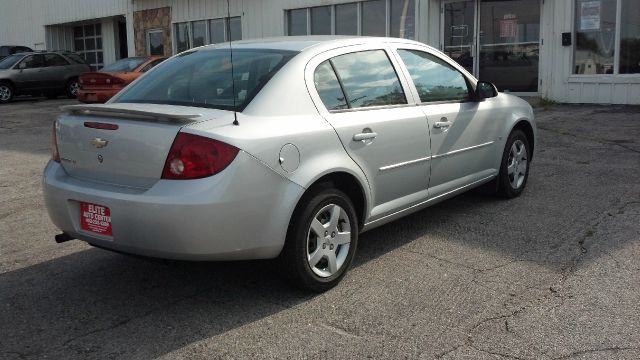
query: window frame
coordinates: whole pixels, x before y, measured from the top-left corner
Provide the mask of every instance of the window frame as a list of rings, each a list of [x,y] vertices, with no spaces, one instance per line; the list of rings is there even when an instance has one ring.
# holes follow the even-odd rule
[[[305,71],[305,81],[313,102],[322,113],[329,114],[336,114],[349,112],[382,110],[420,105],[420,103],[416,102],[413,85],[407,81],[404,65],[398,62],[396,55],[393,50],[386,43],[380,46],[362,45],[349,46],[328,51],[313,58],[309,63]],[[405,104],[381,105],[352,108],[343,87],[341,77],[335,69],[331,61],[329,61],[340,84],[340,86],[349,107],[345,109],[329,110],[324,103],[317,90],[315,85],[314,78],[315,72],[318,66],[327,61],[339,56],[368,51],[377,51],[379,50],[383,51],[387,57],[397,77],[406,100]]]
[[[331,35],[336,35],[336,7],[341,5],[356,4],[357,30],[355,36],[362,36],[363,20],[363,3],[365,3],[369,0],[361,1],[363,0],[327,5],[319,5],[304,7],[292,8],[284,9],[283,13],[284,29],[284,36],[293,36],[289,34],[289,21],[288,15],[291,10],[306,10],[306,35],[311,35],[311,8],[330,6],[331,16]],[[393,0],[385,0],[385,37],[391,37],[391,3]],[[420,18],[419,14],[420,8],[420,0],[414,0],[414,39],[407,38],[405,39],[417,40]]]
[[[146,45],[147,55],[150,56],[165,56],[164,42],[165,38],[164,33],[164,29],[158,28],[153,28],[155,29],[151,29],[147,30],[146,35]],[[163,38],[163,54],[161,55],[152,55],[151,52],[151,42],[150,40],[151,34],[156,34],[159,33],[161,34]]]
[[[476,94],[476,89],[471,80],[467,75],[456,66],[454,66],[459,64],[453,64],[442,57],[432,52],[425,49],[419,49],[408,46],[403,46],[400,44],[393,49],[402,67],[402,70],[406,72],[412,88],[412,92],[415,91],[414,96],[418,105],[444,104],[455,103],[460,103],[475,102]],[[458,72],[464,80],[467,87],[468,95],[468,99],[456,100],[458,99],[445,100],[423,101],[421,99],[415,83],[407,66],[403,60],[399,52],[400,50],[422,52],[445,63],[453,70]]]
[[[173,55],[177,54],[177,24],[186,24],[187,32],[188,49],[183,51],[187,51],[195,48],[193,44],[193,27],[194,23],[201,22],[205,22],[205,46],[219,44],[221,43],[211,43],[211,21],[222,19],[224,24],[224,42],[230,42],[230,37],[229,30],[231,19],[238,19],[240,22],[240,28],[242,31],[243,23],[243,15],[237,15],[235,16],[213,17],[214,18],[209,17],[184,21],[176,21],[171,23],[172,47],[172,51]],[[241,32],[239,40],[242,40],[243,35]]]
[[[571,65],[570,79],[589,79],[606,77],[635,78],[640,77],[640,73],[620,73],[620,59],[621,41],[622,19],[622,0],[616,0],[616,20],[614,46],[614,51],[613,74],[581,74],[575,73],[576,47],[577,32],[576,22],[578,15],[576,10],[580,0],[573,0],[571,13],[572,25]]]

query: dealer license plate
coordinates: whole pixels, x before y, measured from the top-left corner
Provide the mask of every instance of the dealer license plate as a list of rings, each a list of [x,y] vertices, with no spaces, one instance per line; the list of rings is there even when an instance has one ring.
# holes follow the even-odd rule
[[[95,204],[80,202],[80,221],[82,230],[88,231],[105,236],[112,236],[112,229],[110,208]]]

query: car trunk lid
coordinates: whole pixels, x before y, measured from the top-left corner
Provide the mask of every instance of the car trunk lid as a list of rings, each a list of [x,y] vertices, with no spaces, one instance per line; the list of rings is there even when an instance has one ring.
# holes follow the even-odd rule
[[[67,173],[74,177],[117,185],[140,188],[149,188],[160,179],[167,155],[178,132],[185,126],[204,121],[213,122],[212,127],[230,125],[234,120],[233,111],[152,104],[107,104],[105,105],[77,105],[62,107],[67,113],[58,118],[56,128],[57,142],[61,163]]]

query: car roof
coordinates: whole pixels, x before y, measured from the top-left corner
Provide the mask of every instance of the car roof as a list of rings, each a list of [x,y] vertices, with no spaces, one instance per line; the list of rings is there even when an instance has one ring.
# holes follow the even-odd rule
[[[314,49],[319,52],[329,49],[362,44],[398,43],[402,43],[427,46],[416,41],[398,38],[384,37],[348,36],[285,36],[283,37],[277,37],[258,39],[234,41],[231,44],[233,48],[242,49],[266,49],[285,50],[303,52]],[[218,43],[220,44],[202,46],[202,48],[221,48],[228,47],[230,43]]]

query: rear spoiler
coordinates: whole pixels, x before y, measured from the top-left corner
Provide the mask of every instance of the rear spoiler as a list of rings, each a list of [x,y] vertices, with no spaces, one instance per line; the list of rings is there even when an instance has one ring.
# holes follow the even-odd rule
[[[135,108],[130,104],[90,104],[84,105],[71,105],[61,106],[60,109],[71,114],[83,115],[102,116],[108,117],[115,116],[133,119],[140,118],[154,120],[176,122],[194,122],[198,118],[202,117],[202,114],[193,112],[191,113],[184,111],[165,111],[161,112],[152,110],[159,105],[147,104],[135,104]]]

